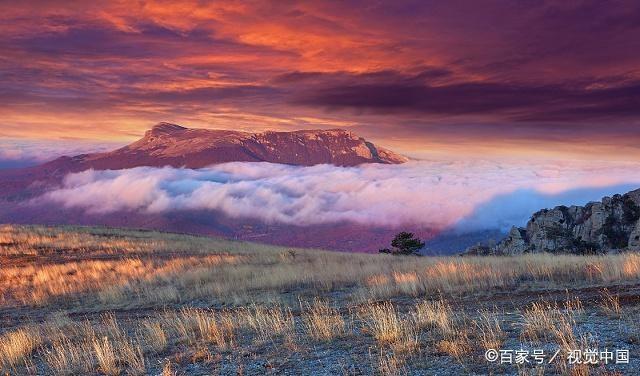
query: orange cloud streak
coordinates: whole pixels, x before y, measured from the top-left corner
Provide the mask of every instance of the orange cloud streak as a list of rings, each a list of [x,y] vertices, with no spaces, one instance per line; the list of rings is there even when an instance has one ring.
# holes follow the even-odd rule
[[[202,1],[84,2],[38,1],[7,6],[0,17],[2,86],[0,115],[4,119],[0,138],[64,138],[130,140],[142,134],[153,123],[166,120],[193,126],[254,130],[332,127],[350,127],[370,138],[422,156],[435,153],[517,155],[525,154],[598,156],[636,158],[640,136],[634,130],[640,115],[631,105],[638,99],[640,82],[638,50],[633,14],[638,4],[626,3],[615,9],[599,9],[586,5],[543,4],[538,6],[493,5],[471,10],[465,3],[427,4],[325,1],[321,2]],[[600,29],[588,26],[597,21]]]

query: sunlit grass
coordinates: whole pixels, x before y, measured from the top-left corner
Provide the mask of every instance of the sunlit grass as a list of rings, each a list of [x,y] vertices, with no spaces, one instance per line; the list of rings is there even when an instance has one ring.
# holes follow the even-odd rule
[[[281,349],[289,353],[312,354],[317,350],[366,345],[369,363],[364,373],[410,374],[410,362],[434,356],[455,360],[456,364],[478,356],[486,349],[504,347],[508,336],[501,311],[461,307],[458,298],[472,301],[502,291],[512,291],[525,294],[581,288],[595,288],[601,296],[593,305],[599,314],[628,324],[624,336],[628,343],[638,343],[638,323],[626,313],[619,297],[604,287],[637,283],[640,279],[640,257],[635,253],[592,256],[534,254],[512,257],[396,257],[388,255],[350,254],[272,246],[172,234],[109,229],[0,226],[0,254],[4,264],[0,271],[0,308],[38,313],[37,323],[19,322],[0,331],[0,374],[176,374],[187,363],[222,364],[219,358],[227,354],[245,354],[250,359],[266,349]],[[591,338],[577,331],[577,320],[584,311],[583,302],[574,298],[559,302],[538,300],[519,307],[514,332],[519,343],[554,344],[566,352],[573,346],[591,345]],[[580,374],[583,368],[559,369]]]
[[[139,233],[115,230],[66,229],[5,226],[0,228],[1,255],[39,256],[38,263],[10,264],[0,269],[0,303],[43,305],[53,299],[72,300],[81,293],[98,291],[96,304],[113,307],[158,305],[201,299],[215,299],[242,305],[260,300],[268,292],[276,295],[291,288],[325,291],[346,287],[352,288],[352,299],[357,301],[450,292],[471,293],[499,288],[562,288],[605,284],[637,280],[640,276],[640,257],[636,254],[620,254],[600,256],[581,256],[540,254],[515,257],[459,257],[407,258],[384,255],[344,254],[317,250],[291,249],[245,243],[168,234]],[[77,258],[81,252],[90,252],[92,256],[89,260]]]

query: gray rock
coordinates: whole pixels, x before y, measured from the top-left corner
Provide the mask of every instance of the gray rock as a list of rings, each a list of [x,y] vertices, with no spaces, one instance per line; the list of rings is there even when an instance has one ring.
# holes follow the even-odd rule
[[[469,249],[467,253],[480,254],[504,254],[513,255],[528,252],[577,253],[581,254],[606,252],[616,250],[633,249],[640,250],[640,189],[621,195],[603,198],[601,202],[595,202],[582,206],[559,206],[552,209],[544,209],[537,212],[530,219],[525,228],[512,228],[507,237],[493,247],[485,246],[477,246]]]
[[[526,237],[526,230],[518,228],[514,226],[510,231],[506,238],[496,245],[496,249],[500,252],[497,253],[516,255],[514,254],[521,254],[527,251],[529,247]]]

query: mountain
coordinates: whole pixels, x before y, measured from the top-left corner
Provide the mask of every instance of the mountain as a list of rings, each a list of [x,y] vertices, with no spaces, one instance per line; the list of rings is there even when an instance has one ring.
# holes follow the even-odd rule
[[[466,254],[513,254],[545,252],[580,253],[599,253],[614,250],[640,250],[640,189],[623,194],[604,198],[599,202],[592,202],[582,206],[559,206],[552,209],[545,209],[535,212],[524,228],[513,227],[505,239],[494,246],[481,245],[475,246],[467,250]]]
[[[193,168],[200,168],[219,163],[239,161],[254,162],[267,162],[308,166],[318,164],[332,164],[340,166],[353,166],[365,163],[374,163],[397,164],[407,162],[407,158],[386,149],[378,147],[351,132],[339,129],[327,130],[309,130],[286,132],[269,131],[260,133],[251,133],[225,130],[191,129],[168,123],[160,123],[145,133],[142,139],[120,149],[106,153],[89,154],[55,160],[52,164],[68,164],[72,170],[99,169],[118,169],[142,166],[167,166]]]
[[[249,162],[267,162],[307,166],[318,164],[333,164],[339,166],[353,166],[365,163],[401,164],[408,161],[408,158],[376,145],[349,131],[339,129],[325,130],[306,130],[287,132],[270,131],[258,133],[222,130],[200,129],[190,129],[174,124],[162,122],[146,132],[143,138],[129,145],[111,152],[65,156],[39,166],[12,170],[0,170],[0,198],[18,194],[21,198],[38,192],[40,186],[58,182],[68,173],[88,170],[123,169],[142,166],[161,167],[165,166],[195,168],[200,168],[219,163],[240,161]]]

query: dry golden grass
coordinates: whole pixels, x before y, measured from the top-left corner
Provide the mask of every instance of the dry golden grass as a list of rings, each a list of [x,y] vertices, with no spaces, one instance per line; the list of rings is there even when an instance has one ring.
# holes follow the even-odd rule
[[[366,327],[381,346],[388,346],[393,350],[395,354],[404,353],[411,353],[419,350],[418,332],[416,324],[411,317],[402,317],[394,305],[389,302],[385,302],[381,304],[369,304],[363,307],[361,314]]]
[[[399,296],[415,296],[454,292],[470,293],[498,288],[568,288],[638,280],[640,276],[640,257],[636,254],[620,254],[603,256],[529,255],[514,257],[451,257],[407,258],[384,255],[344,254],[315,250],[293,249],[169,234],[100,229],[2,226],[0,254],[22,255],[26,260],[19,264],[15,261],[0,268],[0,304],[46,304],[53,299],[72,300],[82,293],[97,292],[96,304],[114,308],[170,304],[200,299],[214,299],[229,304],[244,305],[277,295],[282,291],[301,288],[320,292],[345,287],[352,289],[352,299],[362,302]],[[77,256],[90,253],[92,260],[80,260]]]
[[[113,314],[107,314],[102,316],[102,321],[101,325],[94,329],[87,330],[86,341],[91,343],[99,369],[105,374],[110,375],[117,375],[121,373],[123,367],[127,368],[127,373],[137,375],[141,375],[145,373],[145,361],[143,351],[138,339],[129,335],[121,328],[119,323]]]
[[[168,343],[167,335],[161,324],[157,321],[147,319],[142,322],[141,336],[144,340],[146,347],[147,351],[155,353],[160,353],[164,351],[167,347]]]
[[[303,304],[305,329],[307,334],[311,337],[317,340],[328,341],[345,334],[346,330],[345,321],[338,309],[330,306],[328,302],[322,301],[317,299],[311,304]]]
[[[94,363],[93,354],[88,352],[86,348],[87,343],[73,342],[65,336],[51,343],[50,348],[43,350],[43,357],[48,369],[53,373],[61,375],[86,374],[92,372]]]
[[[436,348],[439,353],[449,355],[459,361],[467,354],[472,350],[470,342],[468,336],[463,333],[454,336],[450,336],[437,342],[436,344]]]
[[[435,328],[444,336],[451,334],[454,330],[454,324],[453,311],[449,303],[441,299],[436,301],[423,301],[416,304],[413,314],[415,323],[421,328]]]
[[[604,288],[601,293],[600,307],[605,314],[609,316],[618,318],[621,316],[622,310],[620,303],[619,296],[612,294],[609,290]]]
[[[385,353],[381,350],[378,359],[377,372],[382,376],[402,376],[408,374],[403,358],[398,356],[394,354]]]
[[[582,313],[584,309],[579,299],[575,298],[565,302],[562,306],[545,302],[537,302],[524,312],[523,317],[524,321],[522,337],[537,343],[545,341],[554,342],[560,350],[560,359],[567,359],[568,355],[572,350],[589,349],[598,349],[598,343],[594,343],[594,337],[587,333],[578,335],[576,331],[576,317]],[[564,361],[554,363],[559,373],[579,376],[590,374],[589,364],[577,364],[569,365]]]
[[[33,328],[26,328],[4,334],[0,339],[0,365],[4,368],[10,368],[26,361],[38,346],[40,346],[43,340],[39,332]]]
[[[438,339],[436,343],[436,350],[441,353],[450,355],[456,358],[460,358],[471,350],[467,319],[465,315],[461,313],[455,314],[450,304],[442,299],[434,301],[423,301],[416,304],[412,313],[413,320],[418,328],[426,328],[433,329],[431,335]],[[487,331],[487,335],[499,334],[492,325],[491,331]],[[482,320],[483,330],[490,329],[485,326]]]
[[[479,344],[483,350],[494,349],[501,349],[507,334],[503,330],[500,324],[499,317],[497,313],[485,310],[479,312],[478,319],[475,321],[476,331],[479,338]]]
[[[161,376],[177,376],[177,372],[174,371],[170,362],[166,362],[163,367],[162,369]]]
[[[86,374],[96,370],[107,375],[120,375],[125,369],[127,374],[138,375],[146,374],[145,360],[143,350],[137,339],[128,335],[121,327],[113,315],[104,315],[100,321],[94,325],[84,322],[73,322],[65,320],[54,319],[39,326],[23,328],[8,332],[3,336],[2,347],[0,354],[0,363],[2,371],[11,373],[20,363],[26,363],[34,354],[41,358],[50,374]]]
[[[183,315],[192,317],[190,318],[195,321],[197,330],[197,337],[198,337],[207,342],[212,343],[221,348],[226,348],[233,345],[234,333],[234,324],[228,315],[216,315],[211,312],[200,310],[190,309],[192,310],[183,310]]]
[[[117,357],[116,352],[111,342],[106,336],[101,339],[94,338],[92,341],[92,346],[95,352],[95,353],[100,371],[107,375],[119,375],[121,371],[117,363]]]
[[[194,308],[184,308],[177,311],[168,311],[163,313],[156,321],[146,320],[143,324],[147,333],[146,340],[151,346],[152,350],[158,352],[163,351],[167,346],[167,337],[175,338],[175,341],[188,343],[192,345],[202,343],[215,345],[220,349],[226,349],[232,347],[234,341],[236,324],[232,318],[230,313],[224,312],[221,313],[210,310]],[[155,338],[159,338],[158,342],[153,342]]]
[[[562,326],[568,322],[573,321],[570,316],[562,311],[558,306],[543,302],[534,302],[531,307],[525,310],[523,314],[523,323],[522,334],[523,338],[533,342],[539,343],[549,338],[554,332],[559,325]]]
[[[583,312],[583,306],[579,299],[567,299],[561,306],[556,303],[551,303],[542,301],[532,303],[530,307],[524,310],[523,315],[522,338],[534,342],[539,343],[545,340],[555,339],[560,344],[566,344],[570,342],[575,342],[572,329],[575,324],[575,317]]]
[[[100,291],[100,300],[104,303],[117,302],[127,298],[132,284],[142,284],[147,281],[171,277],[185,270],[196,267],[200,268],[236,262],[239,257],[227,255],[211,255],[200,257],[189,257],[165,260],[138,259],[126,258],[117,260],[83,261],[75,261],[62,264],[36,265],[26,265],[4,268],[0,271],[0,278],[7,283],[0,287],[0,302],[12,298],[25,304],[36,305],[46,304],[50,299],[92,291]],[[146,294],[151,298],[157,297],[150,294]],[[163,301],[170,300],[164,297]]]
[[[0,226],[0,308],[38,312],[39,325],[14,323],[12,327],[0,328],[0,373],[21,374],[178,374],[183,361],[221,367],[218,357],[252,349],[285,349],[285,353],[308,353],[310,347],[323,349],[343,346],[345,338],[374,351],[368,373],[394,375],[410,373],[410,362],[429,356],[452,357],[459,362],[483,349],[503,347],[507,337],[498,312],[461,307],[459,301],[495,291],[562,291],[566,288],[598,287],[636,283],[640,280],[640,256],[632,253],[601,256],[527,255],[512,257],[395,257],[388,255],[346,254],[304,249],[293,249],[180,235],[107,229]],[[567,299],[564,303],[534,302],[521,312],[521,339],[528,342],[557,344],[563,350],[592,344],[591,339],[576,330],[576,319],[584,310],[579,299]],[[623,317],[619,297],[605,292],[599,308],[609,315]],[[578,367],[558,371],[579,374],[585,369]],[[113,314],[99,314],[117,310],[118,318]]]
[[[294,319],[290,308],[285,308],[278,306],[268,308],[261,306],[255,306],[241,311],[242,315],[240,320],[243,320],[249,327],[255,331],[260,341],[268,341],[273,340],[275,336],[285,336],[290,338],[293,334],[295,329]]]
[[[156,240],[153,233],[147,233],[147,237],[142,232],[103,228],[88,228],[65,226],[52,228],[41,226],[24,226],[0,225],[0,255],[37,255],[42,253],[57,251],[62,249],[73,250],[74,254],[90,254],[94,252],[105,253],[117,253],[125,250],[129,253],[148,253],[160,249],[167,249],[166,243],[161,240]]]

